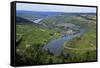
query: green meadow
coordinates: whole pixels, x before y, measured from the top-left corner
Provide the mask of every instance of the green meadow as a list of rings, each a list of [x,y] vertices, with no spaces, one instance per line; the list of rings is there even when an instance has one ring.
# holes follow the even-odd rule
[[[59,63],[76,62],[94,61],[96,61],[96,42],[96,17],[94,16],[86,16],[90,19],[79,16],[71,16],[61,15],[63,16],[58,16],[50,17],[43,19],[40,23],[42,24],[23,24],[23,22],[20,24],[16,24],[16,64],[19,65],[33,65],[46,64]],[[42,48],[47,45],[50,42],[57,39],[62,38],[69,35],[74,35],[80,32],[80,29],[84,29],[86,31],[81,35],[79,35],[75,37],[70,40],[67,41],[62,44],[62,50],[60,55],[56,55],[51,52],[50,52],[49,48],[45,49]]]

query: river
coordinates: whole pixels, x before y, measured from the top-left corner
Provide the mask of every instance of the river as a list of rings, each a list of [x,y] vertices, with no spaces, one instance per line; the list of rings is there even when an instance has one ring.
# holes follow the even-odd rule
[[[38,19],[37,19],[32,22],[37,23],[38,23],[44,19],[42,18]]]
[[[42,48],[47,49],[48,48],[52,54],[53,53],[55,55],[60,55],[62,50],[62,46],[64,43],[65,42],[66,42],[72,39],[72,38],[76,38],[75,37],[83,34],[84,32],[84,30],[82,29],[80,29],[80,32],[76,34],[67,35],[67,36],[54,40],[50,41],[50,42]]]
[[[72,38],[76,38],[75,37],[83,34],[84,33],[84,29],[80,29],[80,32],[79,32],[75,34],[68,35],[64,37],[54,40],[50,41],[50,42],[42,48],[47,49],[48,48],[52,54],[53,53],[55,55],[60,55],[62,51],[62,46],[64,43],[65,42],[66,42],[72,39]],[[44,19],[42,18],[38,18],[40,19],[34,20],[34,23],[38,23],[42,20]]]

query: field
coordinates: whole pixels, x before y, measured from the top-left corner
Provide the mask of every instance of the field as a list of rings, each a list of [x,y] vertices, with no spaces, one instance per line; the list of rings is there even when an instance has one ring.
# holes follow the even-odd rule
[[[55,13],[58,15],[52,15],[52,12],[51,14],[45,13],[46,14],[48,15],[44,15],[45,14],[43,13],[39,13],[43,15],[36,15],[36,11],[35,13],[32,17],[32,12],[26,12],[29,14],[20,14],[20,10],[17,15],[16,28],[16,64],[19,65],[34,65],[45,64],[60,63],[77,62],[94,61],[96,61],[96,41],[96,18],[95,13],[73,13],[75,14],[69,13],[63,13],[65,14],[59,13]],[[53,52],[53,48],[55,51],[58,50],[58,46],[57,48],[58,43],[62,45],[58,45],[61,46],[59,50],[60,52],[60,53],[56,55]],[[44,48],[45,46],[49,46],[48,47]],[[63,40],[62,42],[58,40]],[[81,30],[84,30],[82,33]],[[25,12],[26,11],[22,12],[25,13]],[[39,23],[34,23],[37,22]],[[54,12],[53,14],[55,14]],[[65,43],[62,43],[63,42]]]
[[[81,25],[81,27],[85,29],[85,33],[76,37],[72,39],[67,42],[64,43],[63,48],[64,53],[65,53],[69,54],[67,55],[71,57],[68,58],[72,60],[70,60],[66,59],[66,62],[70,62],[70,61],[74,62],[89,61],[95,61],[96,59],[96,44],[97,46],[96,41],[96,25],[95,21],[91,20],[93,21],[89,20],[85,19],[87,20],[83,20],[87,22],[82,23],[81,21],[79,25]]]

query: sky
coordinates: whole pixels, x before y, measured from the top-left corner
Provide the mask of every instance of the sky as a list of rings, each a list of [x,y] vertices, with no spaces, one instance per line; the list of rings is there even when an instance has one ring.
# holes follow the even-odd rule
[[[73,6],[67,6],[55,5],[51,5],[37,4],[23,3],[17,3],[16,6],[16,10],[22,10],[31,11],[35,11],[48,12],[71,12],[69,13],[73,12],[71,13],[75,12],[79,13],[77,12],[82,13],[96,13],[96,8],[94,7],[87,7]]]

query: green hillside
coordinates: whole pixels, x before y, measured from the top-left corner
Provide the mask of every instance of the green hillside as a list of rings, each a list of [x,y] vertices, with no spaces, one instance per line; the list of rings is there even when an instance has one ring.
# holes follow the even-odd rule
[[[74,16],[60,15],[62,16],[57,16],[49,17],[44,19],[38,24],[27,24],[21,23],[23,24],[16,24],[16,56],[16,64],[21,65],[29,65],[44,64],[59,63],[72,62],[89,61],[95,61],[96,59],[96,20],[95,22],[96,18],[95,16],[87,16],[89,19],[86,18],[81,16]],[[62,45],[62,50],[61,54],[57,56],[52,53],[51,53],[49,49],[44,49],[42,48],[50,42],[57,39],[62,38],[69,35],[74,35],[80,32],[80,29],[84,29],[86,31],[81,35],[79,35],[72,39],[68,41],[67,41],[63,44]]]

